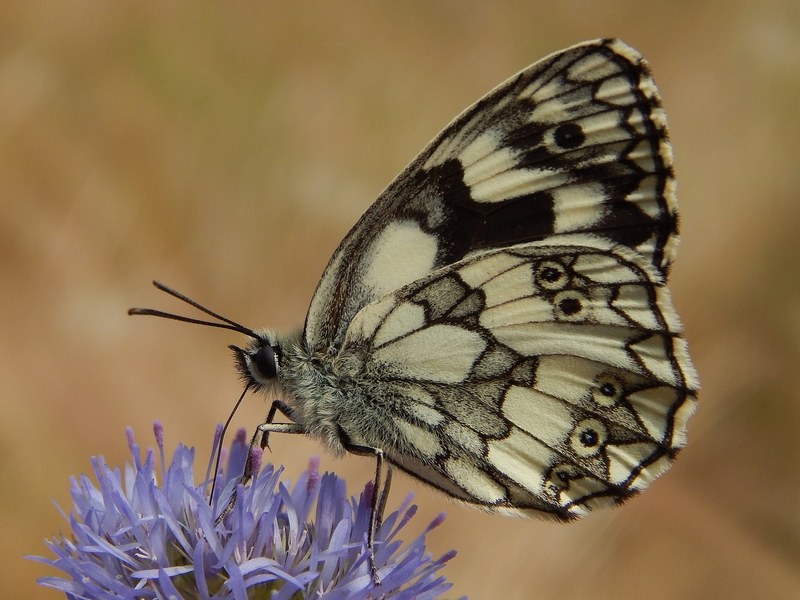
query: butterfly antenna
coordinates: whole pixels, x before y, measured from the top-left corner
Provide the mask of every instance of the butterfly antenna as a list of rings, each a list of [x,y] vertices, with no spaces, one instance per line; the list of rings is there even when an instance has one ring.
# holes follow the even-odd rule
[[[159,290],[189,305],[203,313],[218,320],[212,321],[184,316],[155,309],[145,308],[132,308],[128,310],[128,315],[146,315],[195,324],[235,331],[257,340],[261,339],[253,330],[215,312],[168,286],[157,281],[153,281],[153,285]],[[214,472],[209,498],[209,504],[213,501],[214,493],[216,489],[224,438],[230,424],[244,397],[252,387],[247,384],[228,417],[221,431],[216,453]]]
[[[154,316],[184,322],[236,331],[257,340],[260,339],[253,330],[242,325],[213,311],[193,300],[181,293],[157,281],[153,281],[153,285],[158,289],[179,300],[218,320],[220,322],[210,321],[184,316],[148,308],[132,308],[128,310],[128,315],[143,315]]]

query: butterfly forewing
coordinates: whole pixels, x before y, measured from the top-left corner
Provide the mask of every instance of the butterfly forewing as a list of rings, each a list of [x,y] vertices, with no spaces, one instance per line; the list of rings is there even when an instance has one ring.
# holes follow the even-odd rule
[[[313,352],[330,352],[339,347],[350,322],[364,306],[432,272],[476,253],[575,232],[590,232],[635,250],[658,273],[665,274],[673,258],[678,236],[671,158],[663,111],[649,72],[637,52],[617,40],[599,40],[572,47],[540,61],[499,86],[457,118],[400,174],[343,240],[326,269],[312,301],[306,322],[305,341]]]

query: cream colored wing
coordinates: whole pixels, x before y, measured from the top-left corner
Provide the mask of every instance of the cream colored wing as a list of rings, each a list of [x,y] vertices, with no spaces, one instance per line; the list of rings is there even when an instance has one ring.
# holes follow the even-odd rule
[[[365,307],[353,318],[336,361],[339,374],[351,382],[351,396],[380,408],[388,416],[374,437],[367,426],[343,433],[354,442],[384,449],[392,463],[460,500],[503,511],[537,511],[568,520],[596,507],[619,502],[645,487],[668,467],[685,441],[686,422],[694,409],[698,384],[662,275],[635,251],[596,235],[567,235],[484,253],[444,268]]]

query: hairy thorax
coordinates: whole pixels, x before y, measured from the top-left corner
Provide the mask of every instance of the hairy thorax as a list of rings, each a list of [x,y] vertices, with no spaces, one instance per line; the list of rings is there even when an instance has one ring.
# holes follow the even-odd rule
[[[292,407],[294,420],[304,426],[309,434],[319,440],[335,455],[342,455],[348,447],[359,446],[389,450],[393,447],[396,438],[387,405],[388,399],[383,397],[364,377],[362,365],[356,354],[349,352],[346,357],[336,355],[332,358],[326,355],[309,352],[300,336],[280,340],[283,354],[278,380],[278,386],[288,404]]]

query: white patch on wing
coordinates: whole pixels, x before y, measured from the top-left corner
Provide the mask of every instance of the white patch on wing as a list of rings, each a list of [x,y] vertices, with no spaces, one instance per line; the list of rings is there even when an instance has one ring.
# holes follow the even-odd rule
[[[567,185],[550,191],[553,202],[553,208],[555,216],[554,232],[558,233],[578,230],[589,227],[604,217],[606,197],[601,183],[586,183],[578,185]]]
[[[620,71],[620,67],[616,63],[599,53],[590,54],[573,63],[568,70],[567,77],[572,80],[591,82],[600,80],[611,76]]]
[[[403,302],[399,304],[386,316],[378,330],[373,341],[373,345],[377,347],[408,333],[414,331],[423,327],[425,323],[425,312],[423,306],[410,302]]]
[[[642,140],[637,143],[637,145],[626,153],[626,157],[629,159],[635,160],[638,166],[647,172],[651,173],[656,170],[655,158],[652,153],[650,141]]]
[[[509,323],[549,322],[553,321],[553,306],[547,299],[540,296],[532,296],[514,300],[496,307],[485,308],[480,317],[480,324],[490,329]]]
[[[631,139],[631,134],[626,130],[617,124],[618,114],[616,111],[611,113],[604,112],[591,115],[572,121],[579,126],[588,140],[585,144],[598,147],[603,145]],[[592,160],[590,164],[595,164],[601,162],[607,162],[609,157],[605,154],[601,154],[599,159]],[[554,149],[560,149],[553,139],[551,143]]]
[[[658,330],[662,327],[656,318],[656,314],[651,310],[648,289],[641,285],[620,285],[617,296],[613,300],[611,304],[613,308],[621,312],[628,318],[645,329],[654,330]]]
[[[641,112],[637,111],[632,111],[625,121],[626,125],[632,129],[638,136],[645,136],[647,133],[647,129],[650,123],[645,120]]]
[[[688,344],[684,338],[673,338],[673,353],[685,379],[685,385],[691,390],[697,390],[699,387],[699,381],[697,373],[688,353]]]
[[[653,175],[647,175],[640,180],[637,187],[625,196],[625,200],[633,204],[652,218],[657,218],[662,211],[658,198],[659,194],[656,188],[660,183],[657,176]],[[656,244],[654,241],[649,244],[655,248]],[[652,254],[652,247],[647,255]]]
[[[556,457],[551,449],[514,427],[510,434],[502,439],[490,441],[487,460],[501,472],[511,478],[520,485],[534,494],[538,495],[542,494],[543,474]]]
[[[411,220],[397,220],[389,223],[373,241],[365,253],[363,283],[372,289],[374,297],[379,297],[391,292],[426,275],[433,269],[438,249],[437,239],[434,235],[424,232],[416,222]]]
[[[629,80],[622,76],[616,76],[603,81],[600,85],[598,90],[595,94],[595,98],[609,104],[620,106],[630,106],[636,104],[636,98],[632,91]]]
[[[491,255],[478,258],[466,264],[457,271],[459,275],[465,283],[471,287],[476,288],[480,287],[487,281],[498,274],[512,268],[516,265],[526,262],[525,258],[513,256],[504,252],[499,252]]]
[[[530,263],[524,263],[499,274],[485,283],[482,288],[486,296],[486,307],[496,306],[515,299],[534,295],[533,276]]]
[[[647,432],[655,440],[670,444],[670,440],[665,439],[668,423],[668,413],[678,398],[678,392],[672,388],[667,386],[645,388],[628,395],[628,402],[637,415]]]
[[[509,164],[509,168],[490,177],[476,182],[470,186],[470,197],[477,202],[499,202],[543,191],[555,189],[568,184],[569,178],[566,173],[543,169],[527,168],[510,168],[514,166]]]
[[[415,402],[407,404],[404,408],[409,414],[430,426],[437,426],[445,419],[444,415],[438,410],[432,406]]]
[[[545,123],[562,123],[570,120],[569,106],[563,102],[558,98],[554,97],[563,92],[563,88],[559,82],[552,82],[533,93],[532,99],[534,103],[528,117],[528,122]]]
[[[395,418],[394,423],[404,436],[410,445],[418,453],[429,459],[432,459],[443,451],[439,439],[432,431],[418,426],[400,418]]]
[[[448,458],[444,464],[444,469],[454,482],[479,501],[484,503],[493,504],[505,500],[506,496],[505,490],[472,462],[459,458]]]
[[[674,424],[672,444],[676,447],[683,447],[686,443],[686,428],[688,420],[692,415],[696,409],[697,401],[695,397],[687,397],[675,413],[673,419]]]
[[[594,386],[594,381],[606,367],[604,365],[570,356],[544,356],[539,358],[536,373],[535,389],[551,396],[565,400],[571,404],[578,405],[580,401],[589,397],[590,391]]]
[[[473,365],[486,347],[484,339],[476,332],[452,325],[433,325],[410,334],[387,344],[373,351],[372,358],[375,362],[381,363],[397,376],[404,376],[410,379],[446,383],[459,383],[467,378]]]
[[[615,327],[562,323],[521,323],[510,322],[505,324],[493,324],[490,328],[492,333],[498,341],[525,356],[560,355],[570,355],[589,359],[637,373],[643,372],[626,350],[625,346],[630,337],[640,334],[637,330]]]
[[[623,484],[631,475],[634,469],[638,468],[657,448],[655,444],[647,442],[619,445],[608,444],[605,448],[605,453],[608,458],[608,467],[609,479],[612,483],[619,484]],[[644,469],[648,471],[651,467]]]
[[[673,386],[677,386],[681,384],[678,374],[673,369],[672,364],[669,359],[666,347],[668,343],[661,334],[654,334],[642,340],[630,345],[631,352],[635,353],[638,358],[650,372],[658,380]]]
[[[629,487],[633,490],[639,490],[648,487],[652,482],[655,479],[670,467],[671,461],[668,455],[663,455],[655,461],[650,464],[636,476]]]
[[[511,386],[506,393],[502,407],[503,415],[522,430],[529,433],[542,443],[550,447],[557,447],[564,441],[572,428],[573,420],[568,405],[559,400],[530,388],[518,386]]]
[[[634,270],[615,256],[597,253],[586,253],[577,257],[573,265],[573,270],[580,275],[601,284],[641,283],[642,275]]]
[[[369,339],[396,305],[396,299],[392,296],[387,295],[366,307],[358,313],[351,323],[347,331],[347,339],[349,343],[355,340],[364,340]]]
[[[499,134],[490,130],[483,133],[465,147],[458,156],[464,170],[464,181],[467,185],[471,185],[495,174],[507,170],[515,164],[515,154],[513,149],[503,146],[500,142]]]
[[[470,143],[458,156],[464,170],[464,182],[470,189],[470,195],[476,202],[498,202],[522,195],[530,192],[531,182],[537,179],[529,170],[515,169],[517,162],[517,153],[513,148],[502,144],[499,133],[490,130],[482,134]]]

